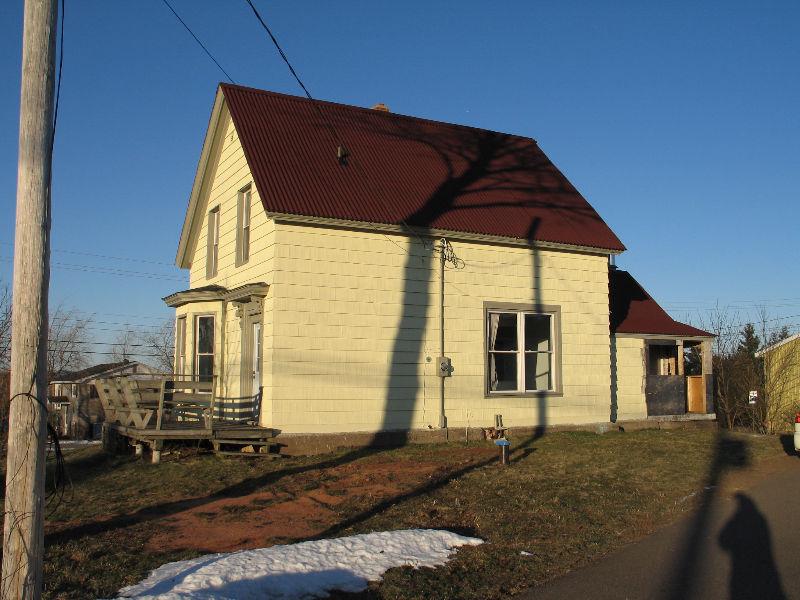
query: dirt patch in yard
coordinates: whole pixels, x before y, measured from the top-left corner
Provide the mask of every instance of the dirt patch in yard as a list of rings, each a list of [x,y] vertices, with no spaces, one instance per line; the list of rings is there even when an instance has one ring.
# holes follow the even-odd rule
[[[423,486],[433,478],[438,479],[471,464],[487,461],[496,455],[494,448],[464,448],[453,451],[447,462],[419,460],[362,460],[319,471],[307,477],[299,477],[272,487],[272,491],[262,491],[233,498],[220,498],[171,515],[162,521],[163,529],[146,544],[147,550],[158,551],[195,550],[203,552],[226,552],[292,542],[318,536],[341,521],[343,512],[365,509]]]

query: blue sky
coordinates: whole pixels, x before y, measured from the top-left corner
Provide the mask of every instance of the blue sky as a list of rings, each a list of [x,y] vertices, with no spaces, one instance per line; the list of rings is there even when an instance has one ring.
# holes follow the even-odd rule
[[[796,1],[738,2],[403,2],[256,2],[315,97],[363,106],[385,101],[395,112],[532,136],[617,233],[629,249],[617,260],[679,319],[719,304],[738,307],[740,321],[752,317],[752,306],[764,303],[771,314],[800,329],[800,274],[796,207],[800,185],[800,38],[797,34],[800,6]],[[160,1],[116,2],[67,0],[64,72],[54,164],[52,305],[61,303],[95,315],[98,339],[107,339],[126,324],[153,325],[170,314],[159,298],[186,285],[187,275],[171,265],[216,86],[222,75]],[[172,0],[173,5],[238,83],[299,95],[300,91],[243,1]],[[22,1],[0,2],[0,280],[10,283],[15,198]],[[137,272],[117,275],[97,269]]]

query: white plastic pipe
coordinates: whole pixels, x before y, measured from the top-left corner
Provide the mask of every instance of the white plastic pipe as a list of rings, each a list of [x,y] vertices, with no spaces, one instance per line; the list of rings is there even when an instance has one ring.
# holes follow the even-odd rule
[[[798,413],[795,423],[794,438],[794,447],[796,452],[800,452],[800,413]]]

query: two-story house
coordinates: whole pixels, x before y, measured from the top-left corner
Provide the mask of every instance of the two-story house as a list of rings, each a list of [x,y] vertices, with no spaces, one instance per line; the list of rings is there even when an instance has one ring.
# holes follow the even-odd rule
[[[611,416],[616,354],[609,309],[609,258],[626,249],[616,235],[531,138],[393,114],[383,106],[365,109],[224,84],[218,89],[179,242],[177,265],[190,271],[190,288],[164,298],[176,311],[176,372],[215,378],[219,398],[235,398],[261,394],[260,423],[287,433],[323,433],[401,431],[489,426],[500,413],[508,427],[523,427],[608,422]],[[643,418],[648,416],[642,366],[638,389],[615,395],[615,418]],[[638,347],[632,347],[625,360],[645,360]]]

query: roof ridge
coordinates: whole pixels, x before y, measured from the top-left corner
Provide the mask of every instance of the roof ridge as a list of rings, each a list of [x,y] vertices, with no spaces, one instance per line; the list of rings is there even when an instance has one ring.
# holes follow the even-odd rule
[[[454,128],[485,132],[501,135],[530,142],[538,146],[537,140],[531,137],[490,129],[455,123],[389,111],[378,111],[373,109],[345,103],[314,98],[313,102],[318,102],[328,105],[359,111],[369,114],[381,116],[385,118],[397,118],[439,125],[443,125]],[[313,101],[301,96],[230,83],[220,82],[219,88],[236,88],[240,90],[253,92],[270,96],[275,96],[289,100],[306,103]]]

